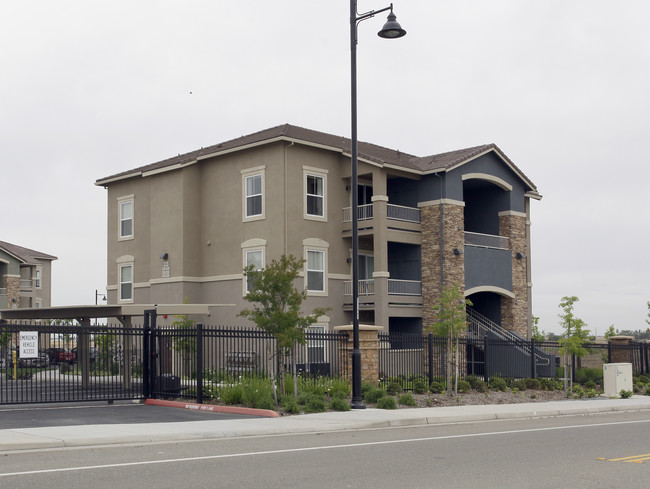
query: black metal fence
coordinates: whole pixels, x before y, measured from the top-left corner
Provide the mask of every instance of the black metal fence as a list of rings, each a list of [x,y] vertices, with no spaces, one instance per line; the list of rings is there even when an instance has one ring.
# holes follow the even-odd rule
[[[278,355],[276,338],[260,330],[241,328],[207,327],[192,324],[187,327],[157,328],[154,319],[145,316],[144,326],[126,327],[121,325],[82,327],[77,325],[49,326],[29,324],[0,324],[0,404],[133,399],[162,396],[195,398],[201,402],[205,388],[221,382],[232,382],[244,375],[277,375],[281,370],[290,371],[295,362],[298,373],[307,376],[343,376],[347,368],[347,356],[341,346],[347,339],[347,335],[310,331],[306,333],[306,345],[298,345],[289,356]],[[21,336],[36,338],[36,352],[28,358],[25,351],[21,351]]]
[[[446,338],[415,334],[379,334],[379,372],[380,382],[399,381],[404,388],[409,388],[414,378],[425,378],[429,383],[438,378],[445,378],[448,364],[446,357],[449,351],[453,353],[451,374],[455,376],[457,363],[459,378],[474,375],[488,381],[491,376],[522,378],[555,377],[564,375],[564,359],[561,353],[561,346],[558,342],[514,341],[487,337],[482,339],[468,338],[459,338],[458,343],[449,350]],[[650,374],[650,345],[636,342],[626,345],[617,345],[610,343],[592,343],[584,343],[587,353],[583,358],[572,357],[568,363],[573,370],[574,378],[576,369],[585,368],[594,368],[601,369],[604,363],[631,363],[636,374]]]

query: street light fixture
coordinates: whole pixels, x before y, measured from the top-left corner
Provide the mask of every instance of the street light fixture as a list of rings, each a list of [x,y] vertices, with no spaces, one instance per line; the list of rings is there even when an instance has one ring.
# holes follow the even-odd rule
[[[357,13],[357,0],[350,0],[350,38],[351,60],[351,174],[352,200],[351,204],[352,216],[352,284],[353,306],[353,340],[352,363],[352,393],[351,408],[356,409],[365,409],[361,394],[361,355],[359,341],[359,283],[358,214],[358,151],[357,128],[357,64],[356,60],[357,32],[357,27],[360,22],[368,19],[379,13],[390,10],[386,23],[378,33],[379,37],[390,39],[403,37],[406,33],[396,20],[393,10],[393,5],[382,9],[361,14]]]

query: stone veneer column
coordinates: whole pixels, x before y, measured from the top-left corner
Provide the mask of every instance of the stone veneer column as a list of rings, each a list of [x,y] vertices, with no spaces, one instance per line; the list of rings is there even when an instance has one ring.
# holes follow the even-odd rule
[[[16,308],[20,307],[20,277],[9,276],[5,276],[3,279],[3,288],[6,288],[7,298],[8,303],[7,308]],[[15,299],[15,302],[12,302],[12,299]]]
[[[438,302],[441,291],[441,259],[440,250],[441,246],[440,231],[440,211],[442,210],[443,221],[442,228],[442,265],[443,271],[442,278],[444,286],[451,286],[458,283],[463,293],[465,286],[464,253],[464,203],[460,202],[443,201],[442,206],[438,200],[424,204],[420,204],[422,237],[421,254],[422,266],[422,294],[423,310],[422,314],[423,328],[426,329],[433,321],[433,306]],[[458,255],[453,254],[455,248],[462,253]]]
[[[363,381],[367,381],[375,383],[379,381],[379,331],[384,330],[383,326],[359,325],[359,345],[361,353],[361,377]],[[346,342],[339,347],[345,352],[347,359],[346,370],[344,374],[347,379],[352,380],[352,362],[353,340],[353,325],[345,325],[334,327],[334,331],[347,333],[348,337]]]
[[[526,214],[512,211],[499,212],[499,219],[500,235],[509,238],[509,246],[512,258],[512,290],[515,298],[502,297],[501,308],[501,324],[505,329],[513,331],[526,338],[528,337],[528,325],[529,319],[528,302],[528,285],[527,262],[528,251],[526,232]],[[516,258],[519,252],[521,258]]]

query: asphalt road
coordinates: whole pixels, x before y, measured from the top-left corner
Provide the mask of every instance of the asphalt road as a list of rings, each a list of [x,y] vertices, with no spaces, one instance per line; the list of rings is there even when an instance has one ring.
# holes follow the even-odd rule
[[[250,418],[249,416],[153,406],[147,406],[129,401],[117,401],[112,404],[102,402],[81,404],[77,403],[63,404],[40,404],[17,406],[0,406],[0,429],[5,429],[56,426],[68,426],[102,424],[163,423],[172,422]]]
[[[648,412],[636,412],[438,425],[415,427],[354,430],[333,433],[248,437],[166,444],[96,448],[59,449],[6,454],[0,465],[0,487],[18,489],[40,487],[92,488],[100,489],[153,487],[318,489],[325,488],[497,488],[501,489],[586,487],[601,488],[647,488],[650,475],[650,419]]]

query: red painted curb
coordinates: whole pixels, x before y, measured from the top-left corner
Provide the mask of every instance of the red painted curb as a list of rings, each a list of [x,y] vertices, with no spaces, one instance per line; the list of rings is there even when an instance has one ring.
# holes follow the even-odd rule
[[[225,413],[267,417],[280,417],[279,413],[272,410],[230,406],[190,403],[178,401],[170,401],[155,399],[146,399],[145,405],[149,405],[169,407],[180,408],[194,410]]]

